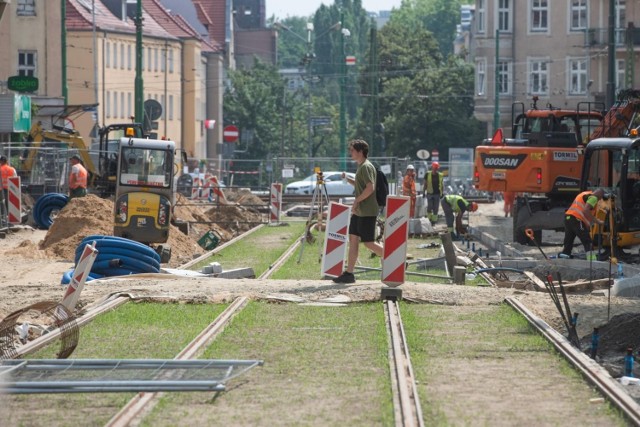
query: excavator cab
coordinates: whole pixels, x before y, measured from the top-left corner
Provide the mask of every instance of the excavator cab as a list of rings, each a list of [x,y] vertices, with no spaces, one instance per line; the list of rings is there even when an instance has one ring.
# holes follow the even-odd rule
[[[116,177],[118,166],[118,149],[121,138],[131,137],[136,138],[145,138],[144,127],[139,123],[119,123],[105,126],[99,129],[98,165],[99,171],[99,179],[96,185],[104,196],[110,195],[115,192],[116,182]]]

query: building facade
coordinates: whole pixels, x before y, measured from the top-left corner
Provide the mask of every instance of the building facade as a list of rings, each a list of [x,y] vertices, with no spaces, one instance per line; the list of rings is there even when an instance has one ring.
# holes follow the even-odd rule
[[[471,29],[470,56],[475,65],[475,117],[487,125],[487,136],[493,133],[497,118],[500,127],[511,130],[511,107],[514,102],[522,102],[528,107],[535,96],[539,98],[538,108],[548,105],[558,108],[577,109],[580,102],[604,102],[608,83],[608,32],[609,0],[570,0],[562,1],[540,0],[476,0]],[[637,85],[638,81],[633,71],[637,64],[635,54],[640,46],[632,25],[640,19],[640,3],[626,0],[615,0],[615,91]],[[495,114],[497,105],[500,117]]]

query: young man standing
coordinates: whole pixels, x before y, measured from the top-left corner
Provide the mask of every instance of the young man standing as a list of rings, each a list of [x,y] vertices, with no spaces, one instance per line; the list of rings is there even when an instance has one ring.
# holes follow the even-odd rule
[[[361,242],[370,250],[381,258],[383,254],[383,246],[375,241],[375,231],[378,208],[375,192],[376,169],[368,159],[368,144],[363,140],[352,140],[349,144],[349,149],[352,159],[358,164],[355,179],[349,179],[343,171],[343,178],[347,177],[349,183],[355,186],[355,199],[352,206],[352,213],[349,228],[349,242],[347,270],[340,276],[332,280],[336,283],[355,283],[354,270],[359,251],[359,243]]]
[[[443,173],[439,172],[439,162],[433,161],[431,164],[431,171],[425,175],[423,188],[425,197],[427,200],[427,217],[432,224],[436,223],[438,219],[438,215],[440,200],[444,192],[444,188],[443,183],[444,177]]]

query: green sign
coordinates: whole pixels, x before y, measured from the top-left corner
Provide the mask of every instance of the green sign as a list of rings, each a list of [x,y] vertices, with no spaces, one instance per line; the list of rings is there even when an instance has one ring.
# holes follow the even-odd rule
[[[8,78],[8,89],[19,92],[33,92],[37,91],[39,86],[39,82],[38,78],[30,76],[13,76]]]
[[[19,133],[22,132],[29,132],[31,127],[31,97],[27,95],[14,95],[13,127],[13,132]]]

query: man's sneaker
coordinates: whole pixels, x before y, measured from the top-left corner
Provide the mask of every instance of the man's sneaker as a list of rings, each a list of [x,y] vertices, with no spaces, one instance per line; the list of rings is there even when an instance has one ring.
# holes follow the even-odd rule
[[[350,273],[345,271],[338,277],[333,279],[333,282],[338,283],[342,283],[346,284],[355,283],[355,277],[353,273]]]

